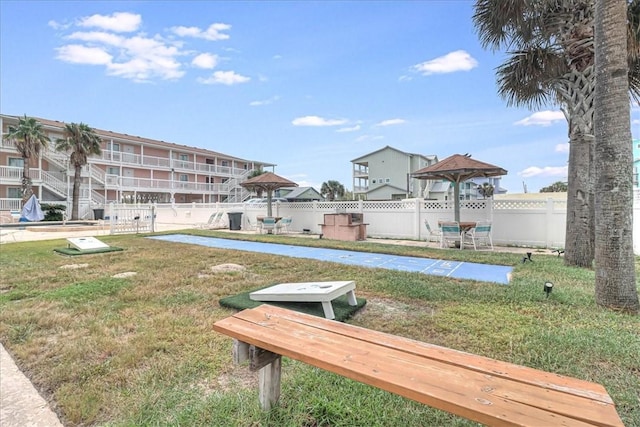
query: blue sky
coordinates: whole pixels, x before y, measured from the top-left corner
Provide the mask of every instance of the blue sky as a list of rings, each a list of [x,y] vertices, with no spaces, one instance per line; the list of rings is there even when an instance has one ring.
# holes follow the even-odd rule
[[[568,153],[566,120],[556,107],[550,106],[539,111],[510,107],[496,94],[495,69],[504,58],[503,53],[482,50],[472,23],[473,1],[327,1],[323,2],[267,1],[234,2],[192,1],[0,1],[0,111],[4,114],[32,116],[67,122],[83,122],[91,127],[215,150],[230,155],[277,164],[275,172],[300,184],[318,187],[327,180],[337,180],[352,190],[352,160],[388,145],[407,152],[444,157],[458,153],[508,169],[501,185],[511,193],[534,192],[556,181],[566,181]],[[640,135],[640,109],[632,109],[633,137]]]

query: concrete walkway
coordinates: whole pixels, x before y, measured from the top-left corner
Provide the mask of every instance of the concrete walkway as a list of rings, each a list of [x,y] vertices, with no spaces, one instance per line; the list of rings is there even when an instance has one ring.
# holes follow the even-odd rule
[[[28,379],[22,373],[4,347],[0,343],[0,426],[5,427],[52,427],[63,426],[56,415],[50,408],[45,400],[36,390]]]

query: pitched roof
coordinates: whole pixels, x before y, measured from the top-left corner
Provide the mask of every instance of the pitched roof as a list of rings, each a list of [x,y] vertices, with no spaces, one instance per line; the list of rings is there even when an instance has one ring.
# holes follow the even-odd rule
[[[462,182],[475,177],[485,177],[506,175],[507,171],[500,167],[484,162],[473,159],[468,155],[455,154],[439,162],[419,170],[412,174],[413,177],[427,179],[436,178],[440,178],[455,182]]]

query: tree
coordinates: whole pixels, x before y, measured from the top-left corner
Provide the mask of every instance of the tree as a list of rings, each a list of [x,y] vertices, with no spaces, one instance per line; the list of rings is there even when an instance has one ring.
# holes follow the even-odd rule
[[[560,106],[568,122],[570,146],[569,161],[565,264],[591,268],[594,259],[595,221],[594,195],[595,185],[593,113],[594,89],[593,0],[476,0],[474,22],[483,46],[495,49],[507,47],[509,59],[498,68],[498,92],[511,105],[521,105],[536,108],[546,105]],[[633,68],[635,74],[630,77],[631,84],[630,89],[636,94],[640,94],[639,68]]]
[[[39,157],[41,151],[48,146],[50,139],[45,133],[41,124],[36,119],[25,116],[20,118],[17,126],[9,126],[5,139],[14,143],[23,160],[23,171],[21,183],[22,201],[22,207],[26,203],[33,194],[32,183],[29,173],[30,159]]]
[[[75,220],[79,219],[79,204],[81,180],[81,171],[83,166],[87,165],[89,156],[101,154],[101,139],[92,128],[83,123],[78,124],[73,123],[69,124],[65,124],[64,137],[56,140],[56,150],[70,153],[70,163],[74,169],[71,219]]]
[[[595,256],[595,295],[596,303],[603,306],[636,313],[640,310],[636,280],[633,249],[633,186],[632,167],[633,163],[631,138],[628,68],[629,53],[634,57],[638,52],[638,35],[629,38],[626,29],[627,15],[626,2],[618,0],[596,0],[595,13],[595,96],[596,186],[595,233],[596,237]]]
[[[558,192],[567,192],[567,183],[561,181],[557,181],[549,186],[541,188],[539,193]]]
[[[345,194],[345,189],[343,185],[337,181],[333,180],[328,181],[323,183],[320,191],[322,196],[326,198],[330,201],[338,200],[343,198]]]
[[[249,174],[248,179],[250,179],[263,174],[266,172],[261,168],[257,168],[259,169],[255,169]],[[257,198],[262,198],[263,196],[263,189],[258,187],[259,188],[255,188]]]
[[[486,182],[479,186],[478,187],[478,193],[484,197],[482,198],[491,198],[493,195],[495,190],[493,185],[487,182]]]

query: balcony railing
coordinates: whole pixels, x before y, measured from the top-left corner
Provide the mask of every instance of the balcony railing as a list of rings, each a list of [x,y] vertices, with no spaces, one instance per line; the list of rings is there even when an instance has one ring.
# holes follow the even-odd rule
[[[137,178],[123,177],[116,175],[107,175],[106,177],[105,187],[109,189],[118,189],[126,191],[142,191],[147,190],[185,192],[201,193],[224,194],[229,194],[233,187],[228,183],[201,183],[177,181],[143,178]]]
[[[99,158],[102,162],[135,166],[141,166],[154,168],[173,169],[178,172],[191,172],[221,176],[239,176],[244,174],[248,171],[244,168],[240,168],[202,163],[197,163],[190,161],[127,153],[118,151],[103,150]]]

